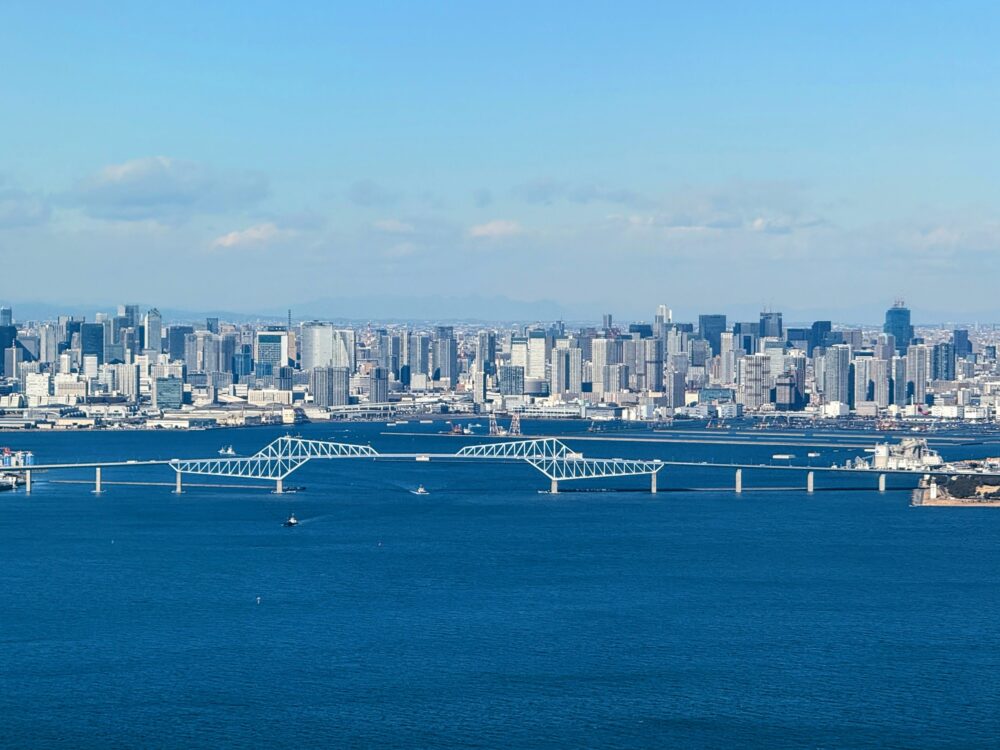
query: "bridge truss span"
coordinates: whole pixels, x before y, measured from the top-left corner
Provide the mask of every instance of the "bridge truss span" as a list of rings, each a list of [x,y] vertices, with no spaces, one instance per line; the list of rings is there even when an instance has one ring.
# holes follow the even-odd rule
[[[573,454],[565,444],[554,438],[540,438],[527,440],[510,441],[466,446],[456,453],[456,457],[471,458],[516,459],[531,459],[562,458]]]
[[[275,440],[252,456],[184,460],[176,459],[168,463],[177,474],[177,491],[181,491],[181,475],[192,474],[276,481],[277,492],[282,492],[284,479],[311,459],[376,459],[383,455],[368,445],[342,443],[285,436]],[[556,493],[559,481],[650,475],[654,493],[656,473],[663,467],[662,462],[619,459],[585,458],[556,438],[539,438],[466,446],[450,456],[461,459],[521,461],[527,463],[551,480],[552,491]],[[411,457],[418,460],[427,459],[427,454],[388,454],[387,458]]]

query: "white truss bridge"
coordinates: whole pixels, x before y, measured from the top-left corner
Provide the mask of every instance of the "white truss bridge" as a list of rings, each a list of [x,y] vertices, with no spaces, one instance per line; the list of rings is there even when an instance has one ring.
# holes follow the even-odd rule
[[[312,440],[283,435],[252,456],[181,460],[176,458],[168,463],[176,473],[177,491],[181,490],[182,474],[267,480],[276,482],[276,492],[282,492],[284,479],[312,459],[409,459],[418,461],[443,460],[467,460],[520,461],[528,463],[550,480],[551,493],[558,492],[559,481],[650,475],[651,492],[656,492],[656,476],[665,464],[661,461],[650,461],[621,459],[585,458],[557,439],[544,438],[471,445],[451,454],[405,453],[380,453],[368,445]]]

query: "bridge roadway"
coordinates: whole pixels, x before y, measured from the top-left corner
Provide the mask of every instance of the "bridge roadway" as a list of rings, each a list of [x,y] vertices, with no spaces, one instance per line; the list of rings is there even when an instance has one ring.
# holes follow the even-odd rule
[[[94,468],[95,472],[95,492],[102,492],[102,469],[155,466],[169,466],[176,472],[176,492],[182,491],[181,474],[199,474],[219,477],[264,479],[276,482],[276,491],[281,492],[286,477],[310,459],[365,458],[373,460],[457,461],[482,460],[527,462],[551,480],[551,492],[558,492],[559,481],[645,475],[650,475],[650,491],[656,493],[656,474],[667,466],[735,470],[735,492],[742,492],[742,472],[746,470],[806,472],[807,490],[813,492],[815,472],[857,473],[877,475],[879,491],[884,491],[886,474],[948,476],[959,474],[994,476],[972,472],[958,472],[941,469],[914,470],[862,468],[835,466],[724,462],[670,461],[657,459],[585,458],[557,438],[534,438],[467,445],[455,453],[408,452],[378,453],[369,445],[329,442],[285,436],[277,439],[252,456],[199,459],[100,461],[3,467],[3,472],[23,474],[26,491],[31,492],[32,472]]]

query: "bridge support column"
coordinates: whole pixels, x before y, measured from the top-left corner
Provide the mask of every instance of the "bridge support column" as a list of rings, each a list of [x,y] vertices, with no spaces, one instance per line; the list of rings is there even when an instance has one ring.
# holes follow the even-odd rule
[[[811,471],[807,473],[807,492],[811,494],[814,492],[814,472]]]
[[[883,494],[886,490],[886,474],[880,474],[878,481],[878,491]]]
[[[25,470],[25,489],[27,494],[30,494],[32,490],[32,475],[31,470]]]
[[[651,472],[651,486],[650,490],[651,494],[657,494],[657,472]]]
[[[95,485],[94,494],[102,494],[102,467],[96,467],[95,472]]]
[[[182,473],[178,471],[176,474],[176,482],[175,487],[174,494],[182,494],[183,490],[182,489]]]
[[[743,489],[742,476],[742,469],[737,469],[735,473],[735,492],[738,494],[742,493]]]
[[[275,494],[283,494],[283,479],[276,479],[276,485]]]
[[[558,494],[559,491],[558,486],[558,481],[552,478],[550,488],[550,494]]]

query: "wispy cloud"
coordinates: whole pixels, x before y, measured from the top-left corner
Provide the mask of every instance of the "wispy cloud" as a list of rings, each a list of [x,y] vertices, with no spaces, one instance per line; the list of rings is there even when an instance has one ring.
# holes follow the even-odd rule
[[[265,246],[275,241],[289,237],[292,233],[290,231],[281,229],[272,222],[251,226],[245,229],[233,231],[216,238],[212,243],[212,247],[227,249],[247,247],[256,247]]]
[[[391,234],[412,234],[415,230],[414,225],[408,222],[392,218],[379,220],[372,223],[373,228],[380,232]]]
[[[397,204],[402,197],[400,193],[379,184],[371,180],[366,179],[354,182],[349,189],[348,198],[356,205],[364,207],[385,207]]]
[[[628,188],[614,187],[599,183],[577,183],[561,181],[548,178],[540,178],[514,187],[513,192],[515,196],[530,204],[550,205],[558,201],[567,201],[580,204],[601,203],[621,205],[639,209],[651,208],[658,202],[638,191]]]
[[[484,208],[490,206],[493,201],[493,192],[486,188],[480,188],[475,190],[473,194],[474,203],[479,208]]]
[[[5,189],[0,186],[0,228],[8,228],[32,226],[43,223],[49,218],[51,211],[48,201],[37,195],[11,188]]]
[[[469,228],[468,233],[468,237],[479,239],[493,239],[509,237],[518,235],[523,232],[521,225],[514,221],[504,220],[497,219],[481,224],[475,225]]]
[[[257,173],[216,170],[204,164],[161,156],[153,156],[109,165],[80,183],[70,196],[70,202],[77,204],[89,215],[96,218],[132,221],[150,219],[168,221],[177,221],[194,215],[248,209],[268,194],[267,180]]]

